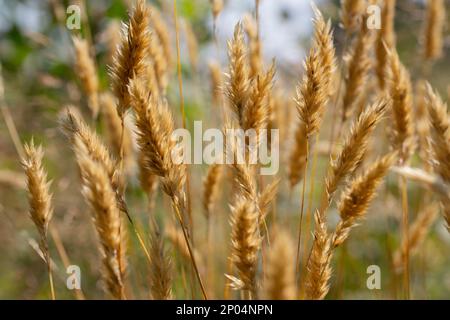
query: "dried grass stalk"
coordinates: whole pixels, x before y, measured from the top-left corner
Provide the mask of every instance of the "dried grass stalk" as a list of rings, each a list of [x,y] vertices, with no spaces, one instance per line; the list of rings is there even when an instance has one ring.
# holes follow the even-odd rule
[[[98,114],[99,108],[99,104],[98,95],[99,85],[97,73],[94,60],[90,54],[90,50],[88,42],[84,39],[74,36],[73,41],[76,55],[75,68],[77,74],[79,78],[84,91],[87,96],[88,100],[88,105],[93,117],[96,118]]]
[[[232,250],[231,259],[238,272],[239,278],[242,283],[241,289],[247,298],[255,298],[257,286],[256,277],[258,254],[261,245],[261,241],[258,228],[258,214],[254,204],[248,200],[240,199],[235,207],[232,208],[232,219],[231,217],[232,232],[231,236]]]
[[[208,169],[207,173],[203,181],[203,205],[206,216],[209,218],[213,211],[219,194],[219,184],[221,179],[223,168],[220,164],[212,164]]]
[[[423,53],[422,51],[423,57],[427,60],[433,60],[437,59],[441,57],[443,53],[444,40],[443,38],[444,34],[444,30],[446,18],[446,11],[445,4],[444,0],[426,0],[426,16],[424,25],[422,39],[423,37]]]
[[[388,54],[386,47],[390,50],[394,50],[396,41],[395,38],[394,22],[395,12],[395,6],[396,0],[385,0],[383,4],[381,16],[381,28],[378,32],[375,47],[375,52],[377,65],[375,69],[378,80],[380,88],[384,90],[386,86],[386,76],[385,76],[389,61]]]
[[[242,127],[244,130],[253,129],[259,132],[263,129],[266,129],[268,125],[270,114],[269,103],[275,70],[275,65],[273,64],[266,73],[257,76],[252,82],[250,93],[247,105],[244,109],[242,115],[243,119]]]
[[[331,260],[330,238],[328,234],[326,224],[319,211],[314,214],[315,222],[314,240],[310,258],[308,262],[306,277],[305,276],[306,289],[305,294],[307,299],[316,300],[320,300],[324,299],[329,290],[329,280],[331,276],[330,260]]]
[[[148,31],[149,21],[149,11],[143,0],[138,0],[130,16],[128,24],[125,27],[122,34],[122,40],[118,49],[115,54],[113,63],[110,70],[111,74],[112,90],[118,101],[118,112],[121,117],[130,106],[130,99],[128,90],[128,86],[132,78],[144,75],[146,68],[146,60],[148,56],[148,49],[150,45],[150,36]]]
[[[150,289],[152,298],[156,300],[169,300],[173,298],[172,290],[171,285],[172,287],[173,275],[172,262],[166,250],[165,251],[163,240],[155,223],[153,223],[152,234],[150,240],[150,244],[151,264],[150,271],[151,285]]]
[[[389,89],[392,100],[392,112],[394,123],[393,129],[391,132],[391,137],[393,148],[399,152],[399,160],[401,164],[407,163],[415,148],[415,142],[413,120],[412,89],[409,75],[407,70],[400,62],[397,52],[395,50],[390,52],[389,56],[390,60],[389,85]]]
[[[264,283],[263,298],[271,300],[292,300],[296,299],[295,268],[295,263],[294,259],[295,253],[294,246],[286,230],[277,230],[274,241],[269,250],[266,261],[267,265],[266,278]]]
[[[27,180],[28,195],[30,210],[30,217],[37,229],[40,237],[39,246],[47,265],[52,299],[55,300],[55,293],[53,283],[53,279],[51,267],[51,260],[48,245],[47,233],[49,224],[53,215],[52,196],[49,189],[52,182],[47,179],[47,174],[44,170],[42,163],[44,153],[41,146],[35,147],[33,140],[24,146],[24,157],[22,160],[22,164]]]
[[[391,101],[386,99],[381,99],[365,110],[353,124],[349,135],[345,140],[341,151],[335,160],[332,160],[331,165],[331,169],[326,178],[326,192],[329,204],[331,202],[333,194],[341,183],[345,182],[347,177],[352,174],[362,161],[367,148],[369,137],[382,117],[386,109],[391,105]]]
[[[402,260],[407,250],[411,256],[417,253],[424,242],[427,235],[432,225],[436,219],[438,215],[439,211],[439,207],[436,203],[432,203],[419,213],[417,217],[411,225],[409,232],[409,241],[402,241],[400,249],[395,252],[393,258],[393,264],[395,269],[399,270],[403,267]]]
[[[346,66],[345,87],[343,95],[343,120],[345,121],[353,110],[360,104],[363,97],[364,91],[360,89],[365,86],[368,77],[372,62],[370,55],[370,50],[373,37],[369,30],[365,26],[365,22],[363,22],[360,30],[351,50],[346,55],[344,59]]]
[[[133,163],[133,144],[130,129],[126,126],[123,127],[124,131],[122,136],[122,127],[121,120],[117,112],[115,101],[114,97],[109,92],[101,94],[100,98],[102,114],[106,125],[106,133],[108,137],[109,143],[114,154],[118,158],[120,155],[122,145],[124,170],[127,171],[131,170]]]
[[[353,33],[356,29],[361,23],[363,19],[363,15],[365,8],[366,4],[364,0],[341,0],[341,8],[340,15],[342,26],[346,31],[348,33]]]
[[[250,15],[246,15],[244,18],[244,22],[243,25],[249,41],[249,57],[250,73],[249,75],[250,79],[253,79],[259,75],[261,71],[263,63],[262,54],[262,45],[258,33],[258,29],[256,20]]]
[[[228,42],[228,53],[230,62],[229,65],[229,74],[225,93],[229,101],[229,105],[235,114],[241,126],[243,123],[243,113],[248,101],[250,84],[249,79],[249,72],[246,60],[247,58],[247,51],[244,40],[244,36],[241,23],[238,23],[235,28],[233,39]]]
[[[376,160],[375,163],[370,166],[368,170],[352,181],[342,195],[340,202],[338,205],[341,219],[337,226],[332,239],[332,246],[336,247],[343,243],[347,238],[351,229],[356,226],[358,221],[363,218],[371,202],[376,194],[376,189],[396,159],[397,154],[389,154],[380,159]]]
[[[120,215],[120,210],[116,201],[116,195],[111,185],[109,176],[103,165],[90,158],[87,153],[79,152],[77,156],[82,175],[83,183],[83,193],[87,201],[92,208],[94,221],[101,245],[100,248],[102,255],[104,271],[104,279],[107,285],[108,292],[116,299],[125,299],[124,287],[125,267],[123,264],[125,260],[125,249],[122,244],[122,235],[124,228]]]

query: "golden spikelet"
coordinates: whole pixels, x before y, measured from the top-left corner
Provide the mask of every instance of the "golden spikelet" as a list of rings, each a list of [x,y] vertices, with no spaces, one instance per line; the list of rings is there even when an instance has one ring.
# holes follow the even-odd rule
[[[139,179],[141,187],[149,198],[152,199],[156,191],[158,184],[158,177],[150,172],[149,168],[148,168],[146,163],[144,154],[141,152],[139,152],[138,164],[139,166]]]
[[[191,24],[190,24],[188,20],[183,20],[183,24],[182,24],[184,32],[186,38],[186,42],[188,50],[189,55],[190,63],[195,73],[196,70],[197,72],[198,66],[198,42],[194,31]]]
[[[222,72],[220,66],[217,62],[210,62],[208,65],[210,76],[211,83],[212,101],[214,105],[218,107],[222,105],[223,99],[223,92],[222,94],[223,86],[223,79]]]
[[[243,25],[248,38],[249,44],[249,61],[250,69],[249,78],[252,79],[259,75],[262,68],[263,63],[262,54],[262,46],[261,42],[259,38],[257,24],[254,18],[250,15],[246,15],[243,21]]]
[[[338,205],[341,219],[336,228],[332,241],[332,246],[336,247],[343,243],[347,238],[351,229],[356,226],[358,221],[364,216],[371,202],[376,194],[376,190],[379,185],[391,166],[394,162],[396,158],[396,154],[389,154],[380,159],[376,160],[365,172],[351,182],[343,194]]]
[[[248,66],[246,61],[247,57],[247,51],[245,46],[243,30],[242,31],[242,26],[239,22],[234,29],[234,35],[232,40],[228,42],[229,68],[228,82],[226,88],[226,95],[229,101],[230,106],[242,127],[243,121],[243,112],[246,107],[249,94],[249,85],[250,87]]]
[[[165,235],[167,238],[185,261],[186,262],[190,261],[190,256],[189,249],[184,238],[183,233],[180,229],[176,227],[172,224],[168,224],[165,229]],[[200,254],[197,250],[194,250],[193,253],[196,261],[199,262],[203,259]]]
[[[219,183],[222,175],[223,167],[219,164],[212,164],[208,169],[207,173],[203,181],[203,206],[205,214],[209,218],[213,211],[219,194]]]
[[[425,169],[427,171],[429,171],[430,164],[430,160],[429,154],[430,150],[429,145],[430,127],[428,114],[426,102],[426,80],[419,80],[416,84],[415,89],[415,93],[414,100],[415,110],[414,117],[416,121],[416,131],[419,149],[419,153]]]
[[[103,118],[106,125],[106,131],[110,145],[115,156],[120,157],[120,150],[122,145],[124,166],[125,170],[130,170],[133,163],[133,151],[132,138],[130,130],[127,126],[123,127],[124,131],[122,137],[122,129],[121,120],[117,112],[114,97],[108,92],[101,94],[100,99]]]
[[[93,160],[86,154],[78,153],[77,156],[82,175],[83,185],[83,193],[87,201],[92,208],[95,226],[100,240],[104,271],[104,276],[108,291],[113,298],[120,299],[124,299],[125,297],[123,284],[125,272],[123,265],[125,250],[122,245],[122,234],[124,226],[121,220],[119,208],[116,201],[116,196],[114,191],[111,186],[110,179],[104,167],[99,163]]]
[[[300,122],[297,127],[295,132],[294,143],[294,147],[291,152],[289,160],[289,168],[288,175],[291,189],[293,187],[304,178],[306,163],[307,165],[307,157],[308,147],[306,131],[306,127],[303,122]]]
[[[51,203],[52,199],[52,195],[49,190],[51,182],[47,178],[47,174],[44,170],[42,164],[44,153],[41,146],[35,147],[33,140],[31,143],[24,146],[25,157],[21,162],[27,178],[27,184],[30,208],[30,215],[31,219],[36,226],[38,230],[41,240],[45,240],[47,235],[48,226],[53,214],[53,209]]]
[[[386,50],[386,46],[389,50],[393,50],[395,47],[395,33],[394,28],[395,6],[396,0],[384,0],[382,9],[381,20],[381,28],[378,32],[375,46],[376,62],[377,62],[376,69],[376,73],[378,80],[379,85],[382,90],[384,90],[386,85],[386,71],[388,67],[389,60],[388,56],[388,52]]]
[[[318,53],[312,49],[309,54],[304,64],[305,70],[305,74],[299,87],[297,87],[296,104],[297,109],[300,119],[304,123],[306,131],[306,137],[308,138],[319,130],[322,121],[325,108],[327,101],[327,93],[324,78],[324,73],[322,72],[321,60]]]
[[[391,137],[393,148],[399,152],[399,160],[403,165],[408,161],[414,151],[415,145],[413,119],[412,90],[409,74],[405,67],[401,63],[396,51],[391,51],[390,56],[389,89],[392,100],[392,112],[394,123],[393,129],[391,133]]]
[[[88,99],[88,105],[93,117],[96,118],[99,110],[99,106],[98,95],[99,85],[97,73],[94,60],[90,54],[90,50],[88,42],[86,40],[79,37],[73,37],[73,41],[75,49],[76,56],[75,67],[76,72],[80,80],[83,89]]]
[[[408,251],[410,256],[416,254],[424,242],[427,235],[433,223],[436,219],[438,215],[439,211],[439,207],[436,203],[432,203],[420,212],[412,224],[409,230],[409,240],[406,242],[404,239],[399,249],[394,253],[393,260],[393,264],[395,269],[400,270],[403,266],[402,260],[402,256]]]
[[[163,49],[164,55],[166,59],[168,65],[170,65],[172,60],[171,38],[170,35],[169,28],[162,15],[159,9],[152,5],[149,6],[151,13],[151,26],[155,33]]]
[[[426,0],[426,15],[422,38],[423,38],[423,47],[422,51],[423,57],[427,60],[434,60],[439,58],[442,56],[443,52],[444,41],[443,41],[445,21],[446,21],[446,13],[445,4],[444,0]]]
[[[151,58],[152,64],[156,78],[159,87],[159,91],[164,95],[168,84],[168,62],[164,54],[163,48],[160,42],[157,37],[151,36],[150,39],[149,54]]]
[[[351,50],[346,55],[344,59],[346,67],[345,86],[342,104],[343,108],[343,112],[342,116],[344,121],[348,118],[350,114],[362,101],[364,91],[360,89],[365,87],[372,61],[369,54],[372,43],[372,35],[369,30],[365,27],[363,22],[360,30]]]
[[[108,63],[112,64],[114,60],[114,56],[116,53],[121,42],[121,23],[117,20],[112,20],[108,25],[106,30],[105,31],[105,39],[107,47]]]
[[[369,137],[382,117],[385,111],[391,104],[390,100],[382,99],[365,110],[353,124],[349,135],[345,140],[342,149],[335,160],[332,160],[331,165],[331,169],[328,174],[326,180],[326,193],[330,203],[332,196],[337,189],[340,183],[345,182],[347,177],[352,174],[362,161],[367,148]]]
[[[445,182],[450,183],[450,118],[448,114],[447,107],[443,102],[439,95],[433,91],[432,87],[427,83],[427,90],[425,99],[429,115],[431,126],[431,141],[433,164],[434,169],[436,172]]]
[[[115,160],[113,159],[105,145],[101,141],[97,134],[91,130],[87,124],[69,107],[65,116],[61,118],[61,123],[63,128],[71,141],[75,151],[81,148],[85,149],[92,159],[102,165],[111,179],[115,176],[117,164]]]
[[[185,168],[183,164],[175,165],[172,161],[172,152],[175,146],[175,142],[171,138],[174,127],[173,118],[168,108],[163,102],[155,100],[152,96],[147,94],[143,81],[139,79],[133,79],[130,84],[130,94],[136,117],[136,122],[138,139],[137,140],[139,147],[145,158],[146,165],[151,174],[161,177],[163,189],[170,197],[180,193],[184,184],[185,174]]]
[[[330,259],[331,261],[330,240],[325,222],[318,211],[314,214],[315,222],[314,240],[310,258],[307,265],[307,271],[305,279],[306,289],[305,293],[306,299],[315,300],[320,300],[324,299],[329,290],[329,280],[331,276]]]
[[[155,223],[153,223],[152,232],[150,239],[150,249],[151,259],[150,274],[151,284],[150,289],[152,298],[156,300],[169,300],[173,298],[172,289],[172,262],[166,250],[165,251],[163,240]]]
[[[263,189],[263,191],[259,194],[258,199],[258,206],[260,213],[259,219],[260,223],[261,228],[262,227],[265,221],[265,219],[270,210],[270,208],[276,195],[278,191],[278,187],[280,182],[280,179],[275,179]]]
[[[263,74],[257,76],[252,82],[250,93],[247,105],[242,114],[242,127],[244,130],[253,129],[258,133],[263,129],[267,128],[270,115],[269,103],[275,70],[275,66],[273,63],[269,70]]]
[[[277,230],[274,241],[269,250],[266,261],[267,267],[266,275],[263,292],[263,298],[270,300],[292,300],[296,299],[295,270],[295,260],[294,262],[295,252],[292,241],[285,230]]]
[[[112,66],[110,70],[111,74],[112,90],[118,101],[118,112],[121,117],[130,106],[130,99],[128,89],[128,85],[132,78],[142,76],[146,70],[146,60],[148,56],[148,50],[150,43],[150,36],[148,31],[149,21],[149,12],[143,0],[138,0],[130,16],[129,22],[123,31],[122,38],[119,48],[116,52]]]
[[[366,6],[365,0],[341,0],[341,8],[340,15],[342,26],[347,33],[353,33],[356,29],[361,23],[363,19],[363,15],[365,8],[365,4]]]
[[[326,23],[323,16],[319,10],[313,4],[313,9],[315,17],[313,21],[314,27],[314,36],[313,45],[318,55],[321,77],[323,84],[324,95],[328,98],[332,93],[332,89],[331,82],[336,68],[335,49],[333,41],[333,32],[331,28],[331,22],[329,19]]]
[[[210,0],[211,5],[211,9],[214,21],[215,20],[217,20],[217,18],[222,10],[223,10],[223,0]]]
[[[40,237],[39,246],[44,258],[47,268],[51,294],[51,298],[55,301],[55,292],[54,288],[50,254],[48,246],[47,233],[49,224],[53,214],[53,208],[51,203],[52,199],[52,195],[49,190],[51,183],[47,178],[47,174],[44,170],[42,163],[44,153],[41,146],[36,148],[32,139],[31,143],[24,146],[24,157],[22,160],[22,166],[25,172],[27,179],[27,185],[30,210],[30,217],[37,229]]]
[[[261,243],[258,227],[258,214],[253,203],[240,198],[236,205],[232,209],[232,216],[231,221],[232,229],[231,238],[232,248],[231,259],[238,272],[239,278],[243,285],[241,288],[247,297],[254,298],[256,291],[256,276],[258,253]]]

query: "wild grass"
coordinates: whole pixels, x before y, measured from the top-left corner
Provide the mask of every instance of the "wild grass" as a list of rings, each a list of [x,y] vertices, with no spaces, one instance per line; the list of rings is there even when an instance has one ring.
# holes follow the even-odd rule
[[[389,264],[393,290],[381,293],[384,298],[414,298],[418,293],[416,277],[431,275],[417,273],[417,260],[430,237],[449,247],[432,232],[444,224],[450,231],[450,121],[447,106],[424,72],[419,79],[397,51],[395,25],[397,5],[395,0],[380,1],[382,29],[373,31],[366,26],[366,6],[377,1],[340,1],[339,18],[343,33],[313,5],[312,40],[304,60],[302,73],[287,77],[276,61],[265,57],[257,0],[253,11],[237,23],[226,47],[220,48],[214,33],[217,50],[227,50],[227,65],[215,61],[205,62],[199,51],[202,44],[191,21],[179,19],[176,2],[159,6],[136,0],[118,38],[117,20],[107,28],[105,60],[93,54],[95,43],[80,35],[72,37],[75,56],[74,68],[81,94],[80,106],[65,107],[59,122],[74,153],[64,158],[77,164],[77,171],[64,179],[44,170],[43,155],[52,142],[44,140],[43,148],[32,141],[23,148],[4,96],[4,84],[0,81],[0,106],[11,138],[19,153],[26,180],[30,217],[38,232],[40,252],[47,267],[51,294],[54,300],[64,290],[54,261],[53,242],[60,258],[64,261],[65,246],[70,246],[69,254],[78,249],[67,238],[47,237],[55,206],[65,202],[50,192],[50,176],[54,181],[52,189],[63,187],[72,194],[82,194],[89,209],[97,250],[88,250],[93,264],[102,266],[99,273],[105,296],[87,292],[87,296],[120,299],[147,298],[155,299],[202,298],[279,299],[321,299],[347,296],[340,272],[355,272],[347,252],[356,249],[367,253],[362,263],[367,264],[375,242]],[[262,165],[249,163],[253,150],[246,148],[243,163],[209,165],[202,175],[196,166],[173,161],[173,155],[182,156],[172,135],[177,128],[191,129],[192,116],[184,99],[192,99],[193,86],[201,86],[210,95],[202,102],[213,116],[204,122],[223,129],[254,129],[261,144],[263,129],[280,129],[280,169],[275,176],[262,176],[259,170]],[[443,29],[445,13],[443,1],[427,1],[419,52],[431,67],[445,54]],[[210,1],[211,15],[215,23],[225,9],[223,1]],[[368,239],[372,222],[381,227],[382,239]],[[98,74],[110,64],[108,86],[102,85]],[[191,75],[191,83],[186,84],[189,74],[205,73],[209,72],[209,87],[203,83],[205,77]],[[237,148],[235,144],[229,156],[237,160]],[[392,218],[375,212],[393,211]],[[416,198],[418,188],[429,190]],[[89,233],[87,224],[78,229]],[[365,285],[365,272],[359,282]],[[57,155],[46,152],[46,158]]]

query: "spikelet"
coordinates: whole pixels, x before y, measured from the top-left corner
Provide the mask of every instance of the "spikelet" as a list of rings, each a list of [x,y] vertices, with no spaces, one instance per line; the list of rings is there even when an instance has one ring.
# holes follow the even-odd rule
[[[130,130],[127,126],[124,126],[124,132],[122,138],[122,129],[121,120],[116,109],[114,97],[108,92],[101,94],[100,99],[102,114],[106,125],[106,129],[110,145],[115,156],[120,157],[120,149],[122,144],[123,158],[125,171],[130,170],[133,163],[133,151],[132,138]]]
[[[341,0],[341,7],[340,16],[343,29],[348,33],[351,33],[355,31],[357,27],[361,24],[365,8],[365,4],[366,4],[364,0]]]
[[[155,194],[158,184],[158,177],[150,172],[149,168],[147,166],[144,154],[140,151],[139,154],[138,162],[139,168],[139,178],[140,184],[149,199],[152,199]]]
[[[35,147],[34,143],[32,140],[31,143],[24,146],[25,157],[22,161],[22,165],[26,175],[30,208],[30,217],[37,228],[42,241],[46,241],[48,226],[53,214],[52,202],[52,195],[49,190],[51,182],[47,178],[47,173],[43,170],[42,161],[44,154],[43,150],[41,146]]]
[[[156,300],[169,300],[173,298],[171,284],[172,286],[172,262],[166,250],[165,251],[163,240],[155,223],[153,223],[152,232],[150,240],[150,253],[151,259],[150,274],[151,284],[150,289],[152,298]]]
[[[389,50],[393,50],[395,47],[395,33],[394,28],[395,6],[396,0],[384,0],[381,17],[381,28],[378,32],[375,47],[376,60],[377,62],[376,69],[376,73],[380,89],[384,90],[386,85],[386,71],[388,67],[389,60],[387,51],[386,50],[386,46]]]
[[[262,45],[259,38],[257,24],[254,18],[250,15],[245,15],[243,25],[248,38],[249,44],[249,59],[250,71],[249,78],[253,79],[259,75],[262,68],[263,61],[262,60],[262,54],[261,49]]]
[[[110,69],[112,85],[112,90],[118,101],[118,112],[121,117],[130,106],[130,99],[128,89],[128,85],[132,78],[142,76],[146,70],[146,61],[148,56],[148,52],[150,37],[148,30],[149,22],[149,12],[143,0],[138,0],[130,16],[129,21],[124,30],[122,35],[122,39],[119,47],[115,55],[113,63]]]
[[[296,297],[295,272],[295,260],[294,262],[295,252],[292,241],[285,230],[277,230],[275,239],[268,252],[266,261],[267,265],[266,278],[264,283],[263,298],[270,300],[294,300]]]
[[[156,79],[158,84],[159,90],[164,96],[168,83],[168,64],[165,56],[164,55],[163,47],[157,37],[152,36],[150,39],[149,54],[151,58],[153,68]]]
[[[239,23],[235,26],[233,39],[228,42],[229,72],[226,88],[226,95],[229,101],[229,105],[239,121],[241,126],[243,123],[243,112],[246,107],[249,94],[249,73],[246,61],[247,57],[247,51],[245,46],[244,37],[242,29],[242,25]]]
[[[419,149],[419,154],[424,166],[425,171],[429,171],[431,160],[429,156],[430,148],[429,144],[430,128],[429,120],[426,102],[426,80],[419,80],[416,84],[415,89],[414,102],[415,106],[415,110],[414,117],[416,121],[416,131]]]
[[[320,61],[319,66],[321,69],[321,78],[323,82],[323,90],[327,98],[332,95],[332,89],[331,82],[336,68],[335,49],[333,42],[333,32],[331,28],[331,22],[329,19],[326,23],[323,16],[319,10],[313,4],[313,10],[315,16],[313,22],[315,31],[314,34],[313,46],[318,54],[318,58]]]
[[[265,219],[268,213],[278,191],[278,187],[280,182],[280,179],[275,179],[269,184],[265,187],[263,191],[259,194],[258,199],[258,207],[260,212],[259,219],[260,223],[260,227],[262,228],[265,221]]]
[[[120,211],[117,205],[115,193],[111,186],[108,174],[102,165],[89,158],[88,154],[82,153],[77,153],[78,163],[81,170],[83,182],[83,193],[87,201],[92,208],[95,226],[100,240],[104,271],[104,279],[107,285],[108,292],[116,299],[125,299],[123,283],[124,277],[123,263],[125,250],[122,245],[121,234],[124,227],[121,222]]]
[[[399,151],[399,162],[405,165],[414,151],[415,145],[413,120],[412,91],[410,79],[409,75],[407,71],[400,61],[397,52],[393,51],[389,54],[390,60],[389,87],[390,95],[392,99],[392,112],[394,123],[393,129],[391,133],[391,139],[394,150]]]
[[[331,169],[328,174],[326,180],[326,192],[330,203],[332,196],[340,184],[344,182],[348,176],[354,172],[361,162],[366,151],[369,138],[370,135],[388,107],[391,105],[391,102],[385,99],[381,99],[365,110],[353,124],[349,135],[345,141],[342,149],[336,159],[331,161]]]
[[[242,289],[246,294],[249,293],[250,297],[254,297],[256,290],[256,276],[258,253],[261,243],[258,227],[258,214],[253,203],[243,199],[240,199],[236,205],[232,209],[232,216],[231,221],[232,229],[231,238],[232,250],[231,259],[238,272],[239,278],[243,284]]]
[[[73,37],[73,41],[75,49],[76,56],[76,60],[75,65],[76,72],[79,78],[84,91],[88,98],[88,105],[93,117],[96,118],[99,110],[98,92],[99,88],[98,78],[94,61],[90,54],[89,44],[86,40],[79,37]]]
[[[425,99],[429,115],[431,126],[431,142],[433,162],[434,169],[436,172],[445,182],[450,183],[450,118],[448,114],[447,107],[443,102],[439,95],[433,91],[432,87],[427,83],[426,95]]]
[[[217,20],[217,18],[222,10],[223,10],[223,0],[210,0],[211,5],[211,9],[214,21],[215,20]]]
[[[171,38],[170,37],[169,29],[166,22],[165,22],[159,9],[152,5],[149,6],[151,13],[151,26],[161,45],[168,65],[170,65],[172,60]]]
[[[190,63],[194,71],[195,72],[198,68],[198,42],[194,31],[191,24],[190,24],[188,20],[183,20],[182,26],[183,26],[184,33],[186,38],[186,42],[188,50],[189,55]]]
[[[260,130],[267,128],[270,114],[269,103],[275,70],[275,66],[273,63],[269,70],[263,74],[258,76],[253,80],[247,105],[242,114],[243,120],[242,127],[244,130],[253,129],[259,134]]]
[[[372,43],[372,35],[363,22],[360,30],[351,50],[344,58],[346,66],[345,87],[343,97],[343,120],[345,121],[353,110],[360,104],[363,97],[364,91],[360,89],[365,87],[372,60],[369,54]]]
[[[326,222],[323,220],[318,210],[314,215],[315,223],[314,240],[310,258],[308,262],[306,277],[305,276],[306,289],[305,294],[307,299],[314,300],[320,300],[324,299],[329,290],[329,280],[331,276],[330,259],[331,261],[330,238],[327,232]]]
[[[117,20],[112,20],[108,25],[106,30],[105,31],[105,39],[107,47],[108,63],[113,63],[114,59],[114,55],[115,55],[121,42],[121,23]]]
[[[183,233],[180,229],[176,227],[172,224],[168,224],[165,229],[165,235],[170,242],[171,242],[173,246],[178,252],[185,261],[190,261],[190,256],[188,247],[184,238]],[[199,252],[195,250],[193,252],[196,261],[199,262],[203,259],[202,258]]]
[[[221,179],[223,168],[220,164],[212,164],[208,169],[207,173],[203,181],[203,207],[207,218],[209,218],[213,211],[219,194],[219,183]]]
[[[441,57],[443,53],[443,46],[444,44],[443,37],[446,15],[445,5],[444,0],[426,0],[426,15],[422,38],[423,38],[423,47],[422,51],[423,57],[427,60],[433,60],[437,59]]]
[[[436,219],[438,215],[439,211],[439,207],[436,203],[432,203],[419,213],[417,217],[411,225],[409,232],[409,236],[408,241],[402,241],[400,249],[395,252],[393,258],[393,264],[395,269],[400,270],[403,266],[402,260],[403,262],[402,256],[408,251],[410,256],[416,254],[424,242],[427,235],[433,223]]]
[[[296,102],[296,106],[300,119],[304,123],[306,130],[306,136],[308,138],[319,130],[322,121],[325,108],[327,101],[327,94],[325,85],[324,76],[320,62],[321,62],[318,53],[312,49],[304,64],[305,70],[305,74],[299,87],[297,87]]]
[[[184,183],[185,175],[185,169],[183,164],[175,165],[172,161],[172,151],[175,146],[175,142],[171,138],[174,127],[173,118],[167,106],[162,101],[156,101],[153,97],[148,95],[142,79],[133,79],[130,84],[130,95],[133,102],[133,106],[135,113],[138,138],[137,141],[141,151],[145,158],[146,165],[151,174],[161,177],[163,190],[171,197],[180,192]]]
[[[61,118],[61,125],[71,141],[74,148],[77,154],[77,149],[81,148],[85,149],[92,159],[93,160],[101,164],[105,169],[109,177],[112,179],[115,175],[117,166],[116,162],[112,157],[107,149],[100,139],[78,115],[69,106],[65,116]]]
[[[141,77],[145,80],[145,84],[148,89],[148,90],[155,100],[159,100],[161,97],[160,81],[163,86],[165,80],[159,81],[156,72],[156,67],[154,62],[150,59],[149,58],[149,62],[147,64],[146,73],[144,77]]]
[[[210,76],[211,85],[212,99],[213,104],[217,107],[221,105],[223,101],[223,92],[222,94],[223,86],[223,79],[221,70],[220,65],[216,62],[210,62],[208,65]]]
[[[304,178],[305,169],[307,161],[308,144],[307,143],[306,126],[300,121],[296,129],[294,140],[294,147],[292,150],[289,160],[289,168],[288,175],[291,189],[299,182]]]
[[[364,216],[371,202],[376,194],[376,190],[392,164],[393,164],[396,158],[396,154],[389,154],[380,159],[376,160],[375,163],[370,166],[369,169],[351,182],[341,197],[340,203],[338,205],[341,219],[336,228],[332,242],[332,247],[336,247],[343,243],[347,238],[351,229],[356,226],[358,221]]]

